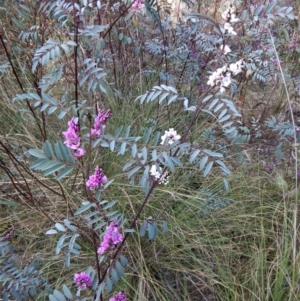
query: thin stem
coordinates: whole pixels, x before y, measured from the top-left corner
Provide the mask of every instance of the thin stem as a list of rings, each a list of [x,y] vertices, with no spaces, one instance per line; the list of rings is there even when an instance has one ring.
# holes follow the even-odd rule
[[[79,87],[78,82],[78,18],[76,15],[75,1],[76,2],[78,1],[73,0],[73,7],[74,21],[73,19],[74,27],[74,41],[76,44],[74,47],[74,64],[75,72],[74,77],[75,93],[74,98],[75,96],[75,104],[76,110],[78,107],[78,85]],[[79,119],[79,112],[77,109],[77,116]],[[78,124],[80,128],[80,126],[79,121],[78,119]]]

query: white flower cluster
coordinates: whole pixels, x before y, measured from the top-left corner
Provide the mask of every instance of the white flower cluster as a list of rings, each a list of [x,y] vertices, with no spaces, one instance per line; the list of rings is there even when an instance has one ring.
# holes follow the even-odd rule
[[[232,75],[236,75],[242,71],[243,65],[243,59],[242,59],[238,61],[238,62],[223,66],[223,67],[219,68],[209,76],[209,81],[208,79],[207,85],[214,86],[218,84],[219,86],[220,84],[220,92],[223,93],[225,92],[225,87],[229,87],[231,83],[231,77]]]
[[[165,172],[162,176],[161,173],[161,171],[158,171],[156,165],[152,165],[149,173],[155,181],[159,180],[158,183],[161,184],[167,185],[169,182],[170,177],[170,173],[169,172]]]
[[[169,131],[165,131],[165,134],[161,137],[161,141],[162,140],[160,144],[164,145],[167,138],[167,143],[171,145],[173,143],[181,138],[181,136],[176,133],[178,132],[173,129],[175,128],[170,128]]]
[[[236,17],[236,11],[231,5],[227,10],[222,13],[222,18],[225,19],[224,29],[228,31],[228,33],[235,35],[237,34],[233,29],[232,25],[230,24],[238,22],[240,19]]]

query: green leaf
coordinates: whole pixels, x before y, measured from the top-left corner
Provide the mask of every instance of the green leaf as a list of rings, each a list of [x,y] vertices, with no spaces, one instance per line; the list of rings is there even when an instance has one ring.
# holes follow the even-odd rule
[[[103,227],[108,223],[105,222],[103,222],[99,224],[94,228],[94,231],[99,229]]]
[[[55,297],[60,301],[67,301],[64,295],[59,291],[55,289],[54,292],[53,291]]]
[[[148,129],[144,137],[144,144],[147,144],[149,140],[150,136],[152,132],[152,127],[148,128]]]
[[[71,237],[71,235],[62,235],[58,241],[56,247],[56,255],[58,255],[59,254],[62,247],[65,239],[67,239]]]
[[[122,170],[125,171],[135,163],[136,163],[136,160],[132,160],[128,162],[124,165]]]
[[[47,104],[46,102],[45,105],[44,103],[40,109],[40,112],[42,112],[46,110],[49,106],[48,102]]]
[[[80,236],[78,233],[76,233],[73,235],[72,236],[69,243],[69,249],[71,252],[75,243],[76,238]]]
[[[56,229],[62,232],[66,232],[66,228],[61,224],[60,223],[56,223],[55,225]]]
[[[225,164],[225,163],[219,160],[216,160],[216,162],[220,167],[222,170],[226,175],[230,175],[231,173],[230,171]]]
[[[58,164],[62,164],[58,161],[54,160],[49,160],[47,161],[42,164],[41,164],[37,167],[35,168],[38,170],[39,170],[43,171],[51,168],[57,165]]]
[[[74,214],[75,216],[80,214],[84,212],[92,207],[96,206],[95,205],[94,203],[89,203],[85,205],[84,205],[78,209],[76,211]]]
[[[52,174],[57,171],[66,166],[65,165],[64,163],[57,163],[57,164],[53,166],[45,171],[44,176],[48,176],[48,175]]]
[[[126,142],[122,142],[120,149],[119,154],[123,155],[124,154],[126,149],[126,145],[127,143]]]
[[[52,106],[48,111],[48,115],[50,115],[58,108],[56,106]]]
[[[120,258],[120,262],[123,267],[126,267],[128,264],[128,260],[125,256],[121,255]]]
[[[202,151],[209,155],[213,157],[223,158],[223,155],[220,153],[214,152],[208,149],[205,149]]]
[[[51,293],[49,296],[49,300],[52,301],[59,301],[59,300],[55,298]]]
[[[116,204],[116,200],[114,200],[112,201],[103,207],[104,210],[106,210],[112,207]]]
[[[193,163],[197,156],[199,155],[200,151],[201,150],[195,150],[190,157],[189,160],[190,163]]]
[[[110,150],[113,151],[114,151],[115,145],[115,140],[112,140],[110,143]]]
[[[8,293],[7,292],[3,292],[2,295],[2,297],[3,301],[8,301],[9,300],[8,297]]]
[[[155,238],[155,232],[154,228],[152,224],[148,223],[147,225],[148,235],[148,239],[151,240]]]
[[[112,283],[109,277],[106,277],[105,281],[106,289],[109,293],[110,292],[112,291]]]
[[[62,154],[61,151],[60,146],[59,148],[59,143],[55,143],[54,146],[55,153],[57,158],[60,160],[65,160],[65,159]]]
[[[43,150],[46,155],[51,158],[55,158],[55,157],[52,146],[48,140],[46,140],[43,145]]]
[[[128,173],[128,178],[131,178],[135,173],[141,169],[141,166],[138,166],[134,168]]]
[[[102,220],[102,216],[101,216],[99,217],[98,217],[89,221],[88,223],[88,227],[89,226],[98,222]]]
[[[175,168],[173,163],[171,159],[169,158],[168,154],[164,151],[162,154],[165,160],[165,166],[166,164],[168,168],[169,167],[172,172],[175,172]]]
[[[47,231],[46,234],[47,235],[57,234],[57,231],[55,229],[51,229]]]
[[[47,155],[46,155],[42,152],[39,150],[33,149],[29,149],[29,154],[35,157],[43,159],[47,159]]]
[[[182,168],[183,164],[178,158],[174,157],[170,157],[173,162],[179,166],[181,166]]]
[[[73,297],[70,290],[69,289],[66,285],[63,285],[62,290],[63,288],[63,292],[66,297],[71,300],[73,299]]]
[[[65,259],[66,268],[67,267],[71,266],[70,265],[70,260],[71,258],[70,253],[67,253]]]
[[[106,217],[110,217],[118,213],[118,211],[116,210],[111,212],[110,212],[106,214]]]
[[[112,267],[111,272],[112,281],[115,285],[119,280],[119,277],[117,271],[113,268]]]
[[[205,177],[209,174],[211,170],[213,165],[213,161],[210,161],[207,165],[204,171],[203,176]]]
[[[124,270],[120,262],[118,261],[116,261],[116,270],[118,274],[118,275],[120,278],[124,276],[125,274],[124,275]]]
[[[0,198],[0,205],[11,206],[15,207],[19,205],[20,204],[18,204],[14,202],[9,201],[3,198]]]
[[[147,221],[143,221],[142,225],[141,225],[139,233],[141,237],[144,237],[145,235],[148,223]]]
[[[67,167],[65,168],[61,171],[59,173],[56,178],[56,180],[59,180],[63,178],[73,171],[74,168],[72,167]]]

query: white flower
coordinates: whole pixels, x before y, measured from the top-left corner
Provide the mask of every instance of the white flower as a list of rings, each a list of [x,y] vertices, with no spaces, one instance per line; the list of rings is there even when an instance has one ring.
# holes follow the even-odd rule
[[[233,73],[231,74],[236,75],[241,72],[242,72],[243,64],[243,59],[240,60],[235,63],[233,63],[229,65],[229,70]]]
[[[240,19],[235,16],[237,15],[233,13],[232,15],[231,13],[231,17],[230,22],[233,23],[240,21]]]
[[[160,178],[160,173],[157,171],[156,166],[157,165],[152,165],[150,170],[149,172],[152,177],[156,180]]]
[[[225,87],[228,87],[231,83],[231,74],[228,72],[225,77],[223,77],[221,85]]]
[[[209,76],[209,81],[208,79],[207,85],[209,85],[213,87],[214,85],[215,87],[217,75],[215,71],[214,73]]]
[[[173,143],[181,138],[181,136],[179,135],[177,135],[177,131],[174,130],[174,128],[170,128],[169,131],[165,131],[165,134],[161,137],[162,141],[161,144],[164,145],[167,138],[167,143],[171,145]]]
[[[158,171],[155,164],[153,165],[152,165],[150,170],[149,172],[151,176],[152,176],[155,181],[159,180],[158,183],[161,184],[167,185],[169,182],[170,175],[169,172],[165,172],[162,176],[161,173],[161,171]]]
[[[234,35],[238,34],[233,30],[233,28],[230,23],[226,22],[224,25],[224,29],[228,31],[228,33],[230,33]]]
[[[222,45],[221,44],[220,49],[224,54],[225,55],[230,52],[231,52],[231,50],[228,45],[224,45],[226,46]]]

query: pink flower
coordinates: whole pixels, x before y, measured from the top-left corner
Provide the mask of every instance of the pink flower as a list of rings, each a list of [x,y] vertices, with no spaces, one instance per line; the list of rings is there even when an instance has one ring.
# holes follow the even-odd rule
[[[96,189],[102,184],[107,182],[107,178],[104,174],[103,170],[97,166],[95,169],[95,170],[94,174],[90,176],[88,180],[86,181],[86,185],[90,190],[94,190]]]
[[[106,252],[108,250],[114,247],[119,243],[122,242],[123,237],[121,233],[119,233],[119,226],[117,222],[113,221],[114,222],[111,222],[109,226],[106,227],[106,231],[107,230],[100,245],[100,246],[97,251],[98,254],[102,254]]]
[[[67,131],[62,133],[65,137],[64,145],[65,143],[68,148],[75,150],[80,146],[80,139],[75,131],[71,128],[70,127]]]
[[[132,8],[136,11],[140,11],[142,7],[142,1],[140,0],[135,0],[132,6]]]
[[[110,301],[126,301],[126,294],[124,292],[120,292],[118,293],[113,297],[108,300]]]
[[[83,290],[87,288],[92,286],[92,283],[91,278],[86,272],[82,272],[80,273],[76,273],[74,276],[74,280],[76,284],[79,289]]]
[[[86,152],[85,149],[79,148],[77,149],[73,152],[73,155],[78,158],[82,157],[85,153]]]

